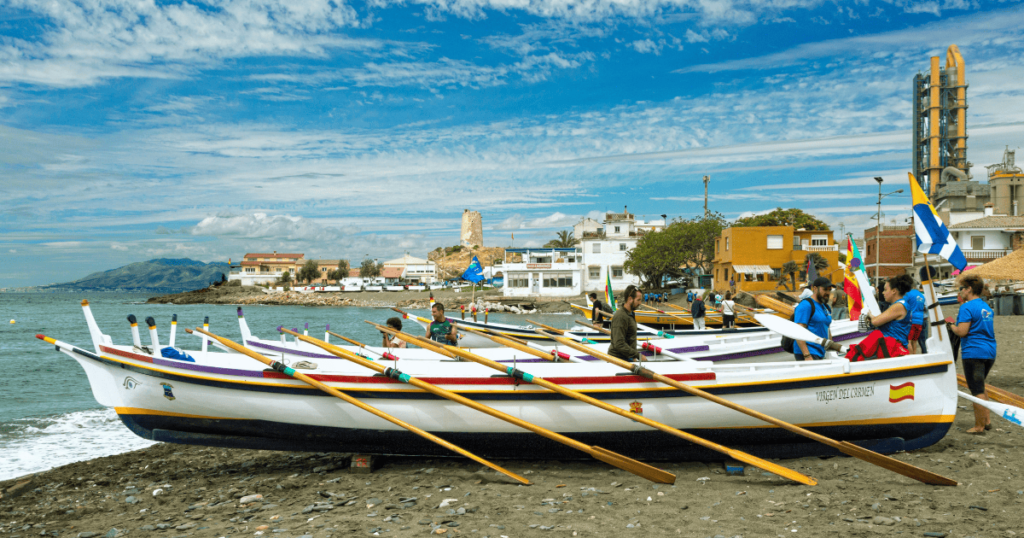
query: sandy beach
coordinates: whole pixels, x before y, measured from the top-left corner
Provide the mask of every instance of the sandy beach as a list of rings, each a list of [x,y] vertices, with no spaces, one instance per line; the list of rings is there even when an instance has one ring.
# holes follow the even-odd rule
[[[161,444],[134,452],[77,463],[40,473],[27,480],[4,481],[0,510],[0,535],[9,537],[54,536],[81,538],[131,536],[177,537],[264,536],[268,537],[409,536],[578,536],[689,536],[710,537],[883,535],[973,537],[1015,536],[1024,533],[1024,430],[994,416],[993,430],[980,437],[963,432],[974,423],[969,408],[962,403],[954,427],[942,441],[927,449],[895,457],[960,481],[960,487],[928,486],[850,457],[778,460],[819,480],[817,487],[799,485],[749,467],[742,476],[727,475],[721,463],[667,463],[663,467],[677,475],[676,485],[656,485],[595,461],[574,461],[575,453],[552,454],[548,461],[503,461],[504,466],[529,478],[534,485],[522,486],[464,459],[387,458],[372,475],[350,472],[348,454],[243,451]],[[996,328],[1000,354],[989,383],[1019,394],[1024,393],[1024,327],[1018,317],[997,317]]]

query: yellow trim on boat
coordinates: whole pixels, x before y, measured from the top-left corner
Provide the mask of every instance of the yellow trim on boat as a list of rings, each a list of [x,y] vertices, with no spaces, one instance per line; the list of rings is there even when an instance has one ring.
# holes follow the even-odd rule
[[[916,416],[897,417],[843,421],[835,421],[797,424],[802,427],[817,427],[894,424],[909,423],[950,423],[954,421],[956,415],[920,415]],[[218,420],[254,420],[246,418],[236,418],[195,415],[131,407],[114,407],[118,415],[142,415],[161,416]],[[760,425],[706,428],[695,428],[698,429],[747,429],[778,428],[778,426],[767,424]]]
[[[145,415],[164,416],[188,418],[208,419],[215,420],[250,420],[248,419],[221,417],[216,417],[178,413],[173,412],[152,410],[142,408],[130,407],[115,407],[114,410],[119,415]]]

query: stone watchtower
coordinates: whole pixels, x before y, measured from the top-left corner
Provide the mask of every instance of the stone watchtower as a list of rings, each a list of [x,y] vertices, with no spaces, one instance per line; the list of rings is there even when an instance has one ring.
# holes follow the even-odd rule
[[[462,216],[460,241],[460,245],[467,247],[483,247],[482,222],[481,215],[479,212],[466,209]]]

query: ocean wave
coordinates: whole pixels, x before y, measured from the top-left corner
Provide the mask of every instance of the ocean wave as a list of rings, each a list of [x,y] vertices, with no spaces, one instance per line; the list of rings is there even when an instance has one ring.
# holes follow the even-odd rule
[[[49,417],[35,417],[16,420],[3,425],[0,437],[0,451],[4,456],[0,461],[0,480],[12,478],[57,467],[75,462],[132,451],[149,446],[156,443],[137,436],[125,427],[112,409],[97,409],[70,413]]]

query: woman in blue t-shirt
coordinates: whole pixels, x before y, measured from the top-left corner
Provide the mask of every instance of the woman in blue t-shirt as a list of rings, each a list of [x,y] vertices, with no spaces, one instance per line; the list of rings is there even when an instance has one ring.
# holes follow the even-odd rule
[[[965,377],[970,391],[976,398],[988,400],[985,391],[985,380],[995,361],[997,348],[994,333],[993,311],[981,297],[984,292],[984,283],[981,278],[973,275],[966,275],[960,281],[960,291],[966,300],[960,307],[955,325],[946,323],[950,330],[961,339],[960,350]],[[966,432],[972,434],[982,434],[991,427],[988,409],[974,403],[975,426]]]
[[[878,316],[873,317],[868,314],[868,321],[880,330],[884,336],[894,338],[906,347],[908,346],[908,338],[911,327],[911,308],[904,299],[904,295],[912,289],[914,284],[912,278],[904,274],[889,279],[885,282],[883,290],[883,297],[889,304],[888,308]]]

